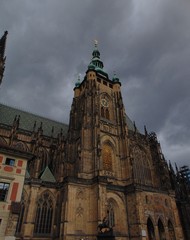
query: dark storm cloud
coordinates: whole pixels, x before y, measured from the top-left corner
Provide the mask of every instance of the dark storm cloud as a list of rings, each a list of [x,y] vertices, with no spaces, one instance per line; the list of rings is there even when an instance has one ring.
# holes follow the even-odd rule
[[[158,1],[146,0],[135,0],[131,1],[121,0],[95,0],[68,0],[64,1],[58,0],[53,1],[25,0],[9,1],[1,0],[0,15],[1,22],[0,29],[2,35],[5,29],[9,31],[6,52],[7,58],[5,75],[0,94],[0,101],[45,116],[68,123],[70,106],[73,98],[73,88],[79,74],[83,77],[90,61],[93,48],[93,39],[99,39],[99,50],[106,69],[111,79],[115,70],[122,83],[122,92],[127,114],[135,121],[139,129],[143,129],[143,125],[147,125],[148,131],[156,131],[167,159],[178,162],[180,166],[185,163],[189,164],[190,146],[190,110],[189,106],[190,74],[189,66],[190,58],[190,31],[189,27],[190,19],[190,4],[188,0],[164,0]]]

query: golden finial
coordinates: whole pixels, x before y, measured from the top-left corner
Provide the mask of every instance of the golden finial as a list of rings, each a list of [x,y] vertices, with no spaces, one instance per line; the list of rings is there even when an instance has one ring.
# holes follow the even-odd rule
[[[94,40],[95,46],[97,49],[98,41],[98,40]]]

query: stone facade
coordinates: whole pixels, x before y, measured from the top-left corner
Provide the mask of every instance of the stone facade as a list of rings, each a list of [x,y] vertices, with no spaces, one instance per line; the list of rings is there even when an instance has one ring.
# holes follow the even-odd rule
[[[99,240],[104,235],[104,231],[112,234],[111,239],[126,240],[155,239],[180,240],[184,239],[181,222],[175,199],[175,189],[171,180],[175,176],[171,174],[172,169],[165,160],[155,133],[148,133],[145,127],[145,131],[142,135],[126,114],[120,89],[122,84],[114,74],[113,80],[109,78],[107,73],[103,69],[103,63],[100,59],[100,53],[96,45],[92,55],[92,60],[89,65],[84,79],[75,83],[73,103],[71,107],[69,127],[25,112],[1,105],[2,114],[0,129],[0,142],[16,150],[21,150],[27,153],[32,154],[33,158],[29,160],[21,202],[21,206],[15,234],[16,239],[62,239],[67,240],[96,239],[99,233]],[[12,123],[8,122],[15,112],[17,116],[12,119]],[[31,119],[35,120],[31,126]],[[103,222],[105,226],[102,230]]]

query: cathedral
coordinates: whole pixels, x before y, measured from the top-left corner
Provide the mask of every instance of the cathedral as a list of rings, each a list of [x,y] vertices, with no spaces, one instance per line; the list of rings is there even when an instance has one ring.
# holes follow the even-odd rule
[[[0,240],[18,239],[33,240],[48,240],[52,239],[61,240],[101,240],[105,239],[128,240],[190,240],[190,187],[181,176],[176,165],[175,171],[170,163],[166,161],[155,133],[144,129],[144,133],[140,132],[125,112],[121,91],[121,81],[115,74],[112,79],[104,69],[104,65],[101,59],[97,44],[96,42],[83,80],[78,80],[74,87],[73,99],[71,107],[69,124],[60,123],[43,117],[2,104],[0,104]],[[5,65],[5,47],[7,31],[0,40],[0,83],[2,82]]]

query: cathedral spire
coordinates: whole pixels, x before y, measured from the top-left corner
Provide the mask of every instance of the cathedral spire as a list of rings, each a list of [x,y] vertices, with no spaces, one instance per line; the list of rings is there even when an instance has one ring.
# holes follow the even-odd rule
[[[2,80],[5,67],[5,59],[6,59],[4,55],[5,51],[6,41],[8,32],[6,31],[5,30],[4,34],[0,40],[0,85],[2,81]]]
[[[100,58],[100,53],[98,49],[98,42],[96,39],[94,42],[94,49],[92,53],[92,59],[89,65],[88,66],[88,71],[90,70],[95,71],[99,73],[105,77],[106,78],[108,78],[108,74],[103,70],[104,66],[104,65]]]
[[[94,44],[95,44],[94,49],[92,53],[92,59],[91,63],[96,67],[102,69],[103,69],[104,66],[102,61],[100,59],[100,53],[98,49],[98,41],[96,40],[95,39]]]

